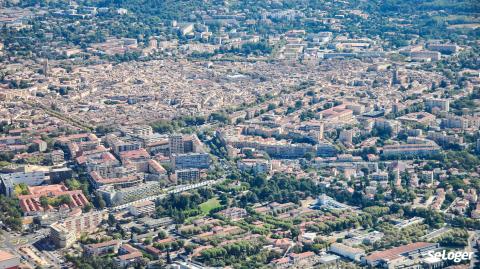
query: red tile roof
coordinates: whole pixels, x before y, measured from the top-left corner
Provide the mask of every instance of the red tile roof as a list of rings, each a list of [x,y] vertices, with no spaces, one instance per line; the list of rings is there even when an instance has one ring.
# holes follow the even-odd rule
[[[52,184],[54,185],[38,186],[32,187],[28,187],[30,194],[26,195],[19,195],[18,198],[20,201],[20,206],[24,212],[31,212],[44,211],[54,208],[49,205],[48,208],[43,208],[40,203],[40,197],[44,196],[51,197],[57,197],[61,195],[69,195],[71,199],[71,203],[67,206],[71,208],[83,207],[89,204],[87,199],[81,190],[77,190],[69,191],[64,185],[58,184]]]
[[[366,257],[367,262],[371,262],[379,260],[390,260],[398,258],[401,254],[407,253],[418,249],[436,245],[436,244],[432,243],[422,242],[415,242],[417,243],[413,243],[389,249],[388,250],[375,252]]]

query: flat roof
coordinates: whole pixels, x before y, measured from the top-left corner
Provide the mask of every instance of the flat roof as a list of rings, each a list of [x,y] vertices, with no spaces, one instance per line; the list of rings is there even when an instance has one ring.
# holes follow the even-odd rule
[[[436,246],[437,244],[433,243],[421,242],[415,242],[417,243],[412,243],[410,244],[397,247],[382,251],[375,252],[366,257],[366,260],[372,262],[370,261],[375,261],[379,260],[386,259],[392,260],[397,258],[403,254],[411,252],[420,249],[428,247]]]
[[[0,261],[6,261],[12,259],[17,257],[11,253],[6,251],[0,250]]]

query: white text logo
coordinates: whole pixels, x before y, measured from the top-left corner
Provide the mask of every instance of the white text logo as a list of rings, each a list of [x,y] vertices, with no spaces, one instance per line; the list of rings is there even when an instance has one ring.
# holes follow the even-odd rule
[[[452,260],[457,263],[463,260],[471,260],[473,256],[473,252],[451,251],[447,253],[445,249],[441,252],[428,251],[428,256],[438,258],[442,260]]]

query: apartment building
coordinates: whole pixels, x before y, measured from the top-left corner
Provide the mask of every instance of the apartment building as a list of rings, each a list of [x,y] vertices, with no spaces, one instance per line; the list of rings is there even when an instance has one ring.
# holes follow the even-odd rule
[[[91,233],[95,231],[100,223],[105,219],[106,215],[106,211],[90,211],[92,212],[83,213],[79,215],[70,217],[63,220],[58,223],[65,225],[64,226],[69,230],[73,230],[76,234],[78,236],[85,233]]]
[[[184,169],[176,170],[175,172],[175,176],[178,183],[188,182],[192,182],[199,181],[200,179],[200,170],[195,168],[190,168],[192,169]]]
[[[56,140],[66,151],[70,157],[74,158],[79,156],[80,152],[93,150],[100,146],[100,141],[96,135],[91,133],[85,133],[83,134],[75,134],[67,136],[60,137]]]
[[[115,260],[118,266],[122,268],[126,268],[138,262],[143,256],[142,252],[128,244],[123,244],[119,249],[119,256],[115,258]]]
[[[137,186],[129,187],[120,189],[116,189],[112,186],[104,186],[98,189],[98,193],[103,197],[107,204],[113,206],[125,204],[131,202],[137,201],[144,198],[161,194],[164,188],[163,184],[160,182],[150,181]]]
[[[102,221],[106,216],[106,211],[93,211],[86,213],[82,213],[68,217],[50,225],[50,238],[54,244],[58,247],[62,248],[71,246],[82,234],[89,234],[95,232]]]
[[[125,135],[137,137],[138,136],[149,136],[153,135],[153,129],[151,126],[147,125],[134,125],[136,126],[131,126],[122,128],[121,132]]]
[[[247,216],[248,216],[248,214],[246,210],[242,208],[234,207],[230,208],[228,208],[218,212],[218,214],[219,214],[224,217],[234,221],[237,221]]]
[[[142,147],[141,142],[138,141],[138,140],[127,137],[117,137],[115,134],[111,134],[106,136],[106,140],[108,144],[116,155],[119,156],[121,152],[127,151],[131,151],[140,149]]]
[[[441,55],[440,52],[434,51],[423,50],[421,51],[411,51],[409,54],[409,55],[412,60],[421,61],[437,61],[441,59]]]
[[[444,54],[452,54],[457,52],[459,48],[457,45],[453,44],[446,44],[432,43],[428,43],[426,47],[428,49],[432,51],[437,51]]]
[[[112,241],[108,241],[94,244],[85,245],[84,248],[85,254],[89,256],[98,256],[110,253],[117,253],[121,242],[117,240],[110,240]]]
[[[68,248],[75,243],[76,239],[76,236],[74,231],[73,230],[69,230],[64,226],[59,223],[55,223],[51,225],[50,226],[50,232],[49,236],[50,240],[54,243],[56,247],[61,248]]]
[[[345,204],[341,203],[330,197],[324,194],[323,194],[319,196],[316,202],[317,205],[321,207],[325,207],[331,209],[342,210],[346,210],[351,209],[353,208]]]
[[[392,158],[409,158],[428,157],[440,153],[440,147],[432,141],[424,144],[410,144],[388,145],[384,146],[382,155],[387,159]]]
[[[441,111],[443,111],[448,112],[450,109],[450,100],[446,99],[442,99],[432,98],[434,99],[429,99],[425,100],[425,106],[429,111],[433,111],[435,108]]]
[[[117,167],[121,164],[115,157],[115,156],[103,148],[100,149],[93,152],[87,152],[80,156],[75,159],[80,166],[84,167],[87,172],[91,172],[94,171],[98,173],[103,176],[105,176],[113,171]]]
[[[353,130],[341,130],[339,136],[339,140],[344,143],[348,144],[352,144],[353,136],[354,135]]]
[[[64,156],[64,152],[61,150],[53,150],[48,156],[48,158],[53,165],[55,165],[63,163],[65,160]]]
[[[108,185],[114,186],[123,187],[122,188],[135,186],[140,184],[143,182],[143,178],[130,169],[122,167],[120,167],[107,175],[111,177],[106,177],[102,176],[99,172],[93,171],[89,173],[89,179],[93,186],[93,187],[97,189],[103,186],[110,186]]]
[[[463,137],[456,134],[450,135],[449,135],[445,132],[441,132],[429,131],[427,135],[427,138],[434,141],[438,144],[441,145],[456,144],[458,145],[463,144]]]
[[[132,215],[137,217],[141,215],[148,215],[153,213],[154,211],[155,213],[155,203],[151,201],[147,200],[145,201],[144,201],[132,204],[129,208],[129,213]]]
[[[444,128],[448,128],[467,129],[469,126],[469,120],[465,118],[456,116],[450,116],[446,118],[441,120],[441,127]]]
[[[173,154],[171,158],[171,164],[173,169],[186,169],[191,168],[204,169],[208,169],[210,165],[211,160],[209,154],[205,153],[187,153],[185,154]]]
[[[270,161],[269,160],[261,159],[242,159],[244,160],[240,160],[237,162],[237,166],[240,171],[251,171],[256,174],[269,173],[272,169],[272,165]]]
[[[179,134],[174,134],[176,135],[171,135],[169,138],[169,143],[170,153],[171,157],[173,154],[181,154],[185,153],[183,135]]]

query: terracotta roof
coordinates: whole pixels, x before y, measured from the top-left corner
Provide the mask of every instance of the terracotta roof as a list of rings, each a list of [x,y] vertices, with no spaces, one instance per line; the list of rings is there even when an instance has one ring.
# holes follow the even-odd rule
[[[307,252],[299,253],[298,254],[294,253],[290,254],[290,257],[300,259],[307,258],[315,255],[315,253],[310,251]]]
[[[136,252],[129,253],[124,255],[119,256],[118,258],[121,260],[129,260],[142,257],[143,256],[141,252],[140,251],[136,251]]]
[[[421,242],[415,242],[417,243],[413,243],[389,249],[388,250],[375,252],[366,257],[367,262],[371,262],[379,260],[386,260],[386,259],[390,260],[398,258],[402,254],[417,250],[418,249],[437,245],[433,243]]]
[[[151,168],[157,172],[157,173],[162,174],[166,173],[166,171],[163,166],[162,166],[155,160],[149,160],[148,163]]]
[[[109,240],[111,241],[100,242],[102,243],[91,244],[87,245],[87,247],[92,248],[100,248],[114,245],[119,244],[119,241],[117,240]]]
[[[137,158],[150,158],[150,156],[148,152],[144,149],[142,147],[142,149],[127,151],[120,152],[120,156],[122,160],[126,159]]]
[[[84,134],[74,134],[72,135],[59,137],[57,140],[64,142],[77,139],[84,138],[94,138],[87,133],[82,133]],[[96,135],[95,138],[96,140]]]
[[[91,171],[90,174],[91,178],[96,182],[102,184],[113,184],[129,182],[138,180],[138,177],[134,175],[132,176],[128,176],[120,178],[104,178],[99,174],[95,171]]]
[[[52,184],[54,185],[38,186],[32,187],[28,187],[30,194],[26,195],[19,195],[18,198],[20,201],[20,206],[24,212],[28,212],[43,211],[54,208],[50,206],[46,208],[41,207],[40,202],[40,197],[43,196],[53,197],[57,197],[61,195],[69,195],[71,199],[71,202],[68,206],[73,208],[86,206],[89,202],[84,195],[81,190],[77,190],[69,191],[64,185],[58,184]]]
[[[147,246],[146,245],[145,250],[148,252],[155,255],[158,255],[162,253],[160,250],[152,246]]]
[[[282,258],[276,259],[271,262],[274,264],[286,264],[290,262],[290,259],[287,257]]]

